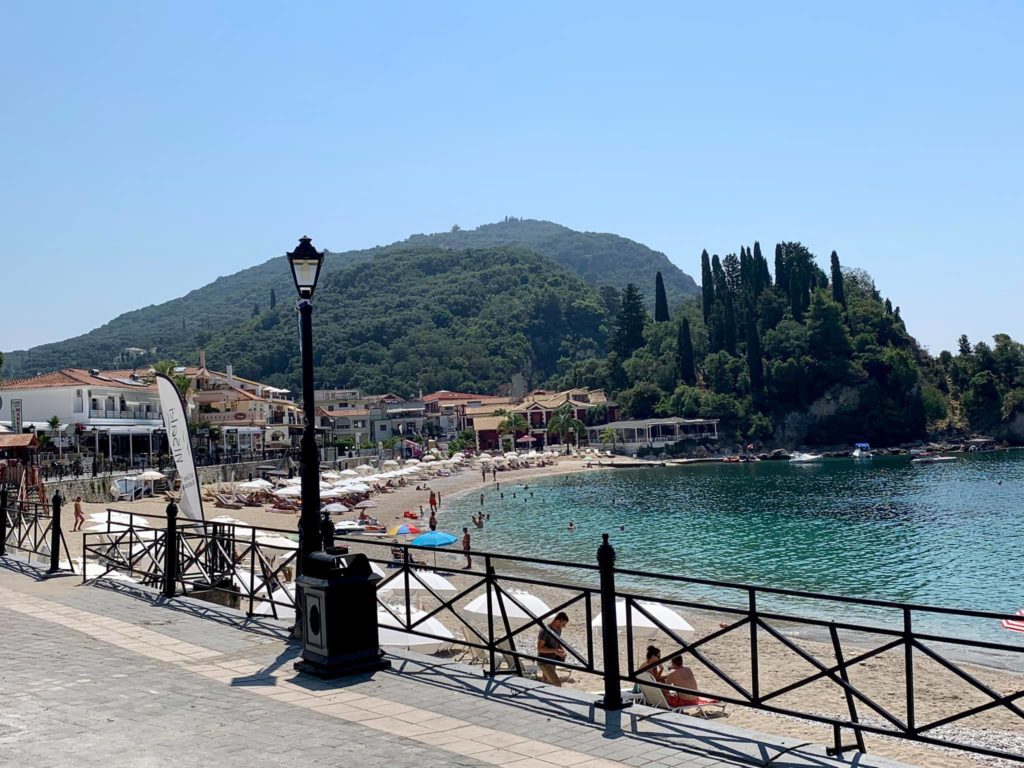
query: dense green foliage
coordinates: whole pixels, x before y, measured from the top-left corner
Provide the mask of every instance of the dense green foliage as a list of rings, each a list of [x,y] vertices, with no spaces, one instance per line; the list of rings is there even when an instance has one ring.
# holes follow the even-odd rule
[[[608,359],[577,362],[558,382],[564,385],[606,386],[627,415],[640,418],[654,416],[721,418],[720,433],[737,442],[773,440],[785,444],[840,444],[863,440],[886,444],[924,437],[926,421],[920,364],[927,359],[906,332],[896,310],[884,302],[868,276],[855,270],[842,272],[837,255],[833,254],[832,270],[842,278],[839,287],[833,286],[804,245],[789,242],[777,245],[774,279],[758,244],[722,258],[701,254],[701,272],[705,280],[700,296],[682,305],[670,323],[645,322],[642,345],[631,348],[617,341],[624,320],[615,317],[616,336]]]
[[[629,283],[639,284],[646,309],[653,310],[655,277],[658,272],[662,273],[669,307],[674,306],[698,292],[697,284],[663,254],[634,241],[612,234],[576,231],[552,222],[508,217],[502,222],[484,225],[472,230],[456,228],[449,232],[430,235],[414,235],[408,239],[407,244],[429,245],[458,249],[503,245],[520,245],[550,258],[579,275],[591,284],[622,289]]]
[[[935,419],[949,429],[962,431],[966,427],[987,432],[1014,442],[1024,442],[1024,346],[1004,333],[993,336],[993,346],[982,341],[972,346],[966,336],[960,336],[957,356],[944,351],[935,359],[932,372],[933,387],[928,392]]]

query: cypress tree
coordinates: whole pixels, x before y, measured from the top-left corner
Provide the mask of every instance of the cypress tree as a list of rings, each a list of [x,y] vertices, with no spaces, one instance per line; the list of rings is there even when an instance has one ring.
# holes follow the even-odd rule
[[[655,320],[655,322],[668,322],[670,317],[664,283],[662,274],[659,270],[656,274]]]
[[[277,301],[275,289],[271,288],[270,295],[270,309],[273,310],[276,306]]]
[[[799,274],[795,271],[789,273],[789,295],[791,313],[797,322],[803,322],[803,306],[801,298],[801,282]]]
[[[776,245],[775,250],[775,261],[774,265],[775,273],[775,285],[783,295],[788,295],[790,292],[791,281],[786,269],[785,255],[781,243]]]
[[[684,383],[691,386],[696,384],[696,377],[693,351],[689,320],[684,318],[678,330],[677,343],[677,352],[679,375]]]
[[[724,348],[730,354],[735,355],[736,349],[736,322],[734,306],[725,271],[717,255],[712,257],[712,270],[714,285],[715,310],[713,314],[713,321],[716,351]]]
[[[746,329],[746,350],[751,389],[755,403],[761,402],[764,388],[764,374],[761,342],[756,322],[752,312],[748,317]]]
[[[643,346],[643,333],[646,317],[642,299],[639,289],[635,284],[629,283],[622,292],[620,304],[615,320],[612,347],[622,361],[627,360],[638,349]]]
[[[839,259],[836,251],[834,249],[831,254],[831,271],[832,293],[833,299],[845,309],[847,308],[843,279]]]
[[[712,306],[714,302],[714,289],[712,277],[712,272],[708,253],[706,249],[702,251],[701,258],[702,294],[703,317],[706,325],[709,321]]]

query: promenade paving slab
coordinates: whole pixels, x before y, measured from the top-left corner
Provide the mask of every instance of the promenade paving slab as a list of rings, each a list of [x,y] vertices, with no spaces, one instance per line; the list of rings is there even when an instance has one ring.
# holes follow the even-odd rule
[[[795,742],[762,736],[715,721],[661,714],[640,706],[621,713],[603,713],[588,694],[515,678],[485,678],[477,668],[407,653],[393,657],[393,670],[351,680],[323,681],[296,673],[292,667],[300,652],[281,623],[249,620],[237,612],[189,599],[166,600],[153,591],[127,583],[102,581],[84,587],[72,579],[41,580],[40,572],[8,557],[0,560],[0,642],[5,650],[0,681],[0,765],[35,766],[208,766],[213,759],[218,766],[379,765],[391,768],[496,765],[523,768],[636,766],[640,768],[719,768],[771,764],[784,768],[858,766],[862,768],[896,768],[901,764],[852,752],[843,759],[826,757],[821,746],[780,755]]]

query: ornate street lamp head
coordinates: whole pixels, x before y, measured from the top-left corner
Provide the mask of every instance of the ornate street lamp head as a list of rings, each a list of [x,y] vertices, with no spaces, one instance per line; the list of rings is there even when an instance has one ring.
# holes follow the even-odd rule
[[[303,236],[295,250],[287,254],[292,271],[295,284],[300,298],[305,299],[311,299],[316,287],[323,262],[324,256],[322,252],[317,252],[308,236]]]

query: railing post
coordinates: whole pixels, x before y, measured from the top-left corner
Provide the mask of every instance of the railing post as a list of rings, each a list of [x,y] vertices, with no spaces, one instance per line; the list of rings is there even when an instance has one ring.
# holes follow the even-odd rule
[[[597,551],[600,578],[604,671],[604,699],[596,703],[597,707],[610,711],[622,709],[629,705],[624,703],[621,695],[618,632],[616,613],[616,597],[614,575],[615,551],[609,542],[609,534],[602,534],[603,540]]]
[[[910,608],[903,608],[904,630],[905,673],[907,716],[906,721],[909,735],[916,735],[914,688],[913,639],[912,618]]]
[[[47,573],[53,574],[60,572],[61,528],[61,510],[63,499],[57,490],[51,499],[52,507],[50,555],[50,565]]]
[[[8,490],[5,488],[0,488],[0,556],[6,556],[7,522]]]
[[[758,621],[756,591],[753,587],[748,590],[748,603],[750,630],[750,643],[752,683],[751,696],[753,703],[760,704],[759,669]]]
[[[172,500],[166,507],[165,549],[163,587],[162,592],[164,597],[170,598],[174,597],[176,590],[176,579],[178,570],[177,523],[178,505]]]

